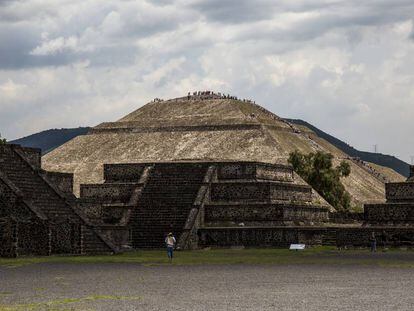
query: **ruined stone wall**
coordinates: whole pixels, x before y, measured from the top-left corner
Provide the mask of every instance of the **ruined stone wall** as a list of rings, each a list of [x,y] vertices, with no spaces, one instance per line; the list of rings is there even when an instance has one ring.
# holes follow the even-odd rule
[[[349,212],[343,211],[345,212],[340,211],[342,212],[329,212],[329,222],[333,223],[344,224],[360,223],[364,222],[365,218],[364,213],[360,212]]]
[[[125,182],[138,182],[144,170],[145,166],[144,164],[140,165],[135,163],[131,164],[104,164],[104,179],[106,183]]]
[[[388,183],[385,185],[387,202],[414,202],[414,182],[404,182],[400,183]]]
[[[45,256],[50,255],[49,232],[49,228],[47,222],[37,221],[32,221],[30,222],[21,222],[17,224],[18,243],[18,247],[17,252],[18,256],[36,255],[40,255]]]
[[[285,167],[276,167],[260,165],[257,165],[256,172],[257,178],[260,179],[275,180],[279,181],[292,182],[293,180],[293,169],[289,167],[285,166]]]
[[[116,245],[117,245],[123,248],[127,248],[130,247],[130,231],[128,227],[122,226],[100,226],[99,228],[103,235],[109,240]]]
[[[16,249],[17,241],[17,232],[16,223],[11,219],[7,217],[2,217],[0,220],[0,257],[16,257],[17,255]]]
[[[81,185],[80,192],[81,198],[86,199],[93,199],[99,202],[105,201],[110,202],[127,202],[130,198],[133,192],[139,185],[138,183],[119,183],[113,184],[107,183],[105,184],[85,184]]]
[[[293,169],[288,166],[277,165],[273,165],[262,163],[246,163],[241,162],[237,163],[222,163],[218,164],[217,173],[217,177],[219,180],[238,179],[247,179],[254,180],[259,179],[281,181],[293,181]]]
[[[35,148],[23,147],[18,145],[14,145],[12,146],[23,153],[25,158],[31,165],[37,169],[40,169],[41,167],[41,149],[37,148]]]
[[[303,243],[309,245],[332,245],[340,247],[369,247],[371,233],[375,233],[378,247],[414,246],[414,228],[409,228],[399,227],[395,228],[385,227],[370,227],[366,228],[362,227],[356,228],[333,227],[241,227],[239,228],[203,228],[199,230],[200,239],[199,246],[204,247],[212,246],[219,247],[241,246],[250,247],[287,247],[293,243]]]
[[[221,184],[212,184],[210,194],[211,201],[237,201],[241,200],[252,201],[268,201],[270,197],[270,188],[267,184],[245,183],[225,183]]]
[[[205,206],[204,211],[204,222],[229,221],[237,222],[246,221],[279,221],[283,220],[283,216],[284,214],[282,206],[273,205],[269,204],[265,205],[253,204],[248,205],[209,205]]]
[[[227,164],[224,164],[218,165],[217,171],[217,175],[218,179],[224,180],[229,179],[254,179],[256,176],[256,169],[255,165],[251,164],[252,165],[248,165],[241,163],[231,163]]]
[[[371,223],[414,223],[414,203],[389,203],[387,204],[366,204],[364,207],[364,217],[366,222]]]
[[[328,212],[326,209],[314,207],[306,206],[282,204],[252,204],[242,205],[229,205],[225,206],[221,205],[206,205],[204,215],[205,226],[237,226],[241,223],[247,226],[251,226],[284,225],[289,223],[303,224],[317,222],[325,222],[328,218]]]
[[[303,186],[295,185],[293,188],[292,185],[286,184],[277,185],[273,183],[270,188],[270,192],[271,198],[278,200],[284,200],[294,202],[310,202],[312,199],[312,188],[308,186]]]
[[[7,185],[0,179],[0,217],[9,217],[11,216],[16,218],[20,218],[27,219],[31,217],[30,212],[26,210],[22,203],[15,193],[11,190],[9,186]]]
[[[211,201],[237,201],[242,200],[251,202],[252,201],[268,201],[272,199],[276,200],[297,201],[303,201],[307,202],[311,201],[312,191],[311,187],[290,184],[272,183],[261,182],[257,183],[248,182],[244,183],[238,182],[216,183],[211,185]]]
[[[56,254],[79,254],[81,251],[81,225],[78,223],[63,222],[58,223],[51,226],[51,253]]]
[[[286,205],[284,208],[284,215],[283,217],[285,221],[290,221],[307,223],[314,222],[323,222],[328,220],[328,210],[324,208],[313,207],[309,206],[291,205]]]
[[[64,194],[68,194],[73,195],[73,174],[69,173],[51,172],[45,171],[41,171],[42,176],[46,179],[54,186],[60,191]]]

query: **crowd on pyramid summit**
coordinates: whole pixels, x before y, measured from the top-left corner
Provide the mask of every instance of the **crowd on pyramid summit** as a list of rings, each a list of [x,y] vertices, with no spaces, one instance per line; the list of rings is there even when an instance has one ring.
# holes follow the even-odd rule
[[[174,101],[181,100],[186,98],[188,100],[199,100],[220,99],[224,99],[239,100],[244,102],[256,104],[254,103],[256,102],[250,99],[240,99],[236,96],[233,96],[229,94],[225,94],[220,92],[206,91],[195,91],[193,92],[188,92],[187,96],[182,98],[178,98],[167,100],[170,101]],[[153,102],[162,102],[165,100],[160,98],[155,98],[154,97]]]

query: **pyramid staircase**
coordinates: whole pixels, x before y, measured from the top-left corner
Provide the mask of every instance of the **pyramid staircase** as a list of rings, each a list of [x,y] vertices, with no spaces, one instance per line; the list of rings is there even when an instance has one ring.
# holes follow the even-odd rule
[[[133,248],[159,248],[164,247],[164,240],[167,233],[173,232],[178,241],[182,233],[189,215],[197,196],[198,192],[208,168],[208,164],[186,163],[158,163],[153,166],[152,171],[140,196],[137,207],[133,211],[130,220],[132,244]]]

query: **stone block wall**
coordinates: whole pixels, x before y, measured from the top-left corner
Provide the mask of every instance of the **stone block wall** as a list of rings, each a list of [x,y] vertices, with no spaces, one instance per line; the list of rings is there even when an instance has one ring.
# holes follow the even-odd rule
[[[293,170],[291,167],[287,166],[277,166],[259,165],[259,163],[256,167],[256,174],[258,179],[272,180],[289,182],[293,182]]]
[[[80,197],[83,199],[93,199],[99,202],[113,202],[111,203],[120,202],[128,202],[133,192],[139,185],[138,183],[107,183],[103,184],[82,184],[80,187]]]
[[[41,172],[42,176],[46,179],[61,192],[66,195],[73,195],[73,174],[69,173],[51,172],[46,171],[42,170]]]
[[[271,184],[270,190],[270,194],[272,199],[289,201],[294,202],[310,202],[312,199],[312,188],[308,186],[299,185],[279,184]]]
[[[256,176],[256,169],[255,165],[251,164],[250,165],[239,163],[229,163],[227,164],[222,164],[218,165],[217,171],[217,175],[218,179],[224,180],[229,179],[254,179]]]
[[[77,208],[84,213],[89,220],[95,225],[113,225],[117,224],[118,225],[125,224],[130,210],[132,207],[126,204],[105,204],[101,202],[98,202],[92,199],[79,199],[77,203]]]
[[[376,238],[378,247],[387,247],[410,246],[414,246],[414,228],[394,227],[361,227],[359,228],[341,228],[336,230],[336,242],[338,246],[368,247],[369,247],[372,233],[374,233]]]
[[[22,223],[24,222],[17,223],[18,243],[17,242],[18,247],[17,252],[18,256],[38,255],[45,256],[50,255],[51,250],[52,251],[49,238],[49,228],[47,222],[37,221],[30,221],[32,222]],[[68,237],[61,237],[67,241]]]
[[[102,203],[96,201],[92,199],[81,199],[77,200],[77,209],[81,211],[87,218],[91,223],[96,224],[102,224],[102,213],[103,215],[102,208]]]
[[[289,166],[267,164],[263,163],[258,163],[241,162],[237,163],[219,163],[217,166],[217,177],[219,180],[244,179],[256,180],[257,179],[267,180],[284,181],[293,181],[293,169]]]
[[[388,183],[385,185],[387,202],[414,202],[414,182],[404,182],[400,183]]]
[[[21,147],[23,146],[18,145],[14,145],[12,146],[23,153],[25,158],[31,165],[37,169],[40,169],[41,167],[41,149],[37,148]]]
[[[144,170],[145,166],[144,164],[104,164],[104,179],[106,183],[127,182],[138,182]]]
[[[269,204],[251,204],[247,205],[208,205],[204,207],[204,222],[211,222],[230,221],[234,222],[253,221],[282,221],[284,212],[282,206],[273,205]]]
[[[204,220],[206,223],[223,222],[242,222],[247,225],[250,222],[261,222],[265,223],[290,221],[305,222],[320,222],[328,220],[328,213],[327,209],[314,207],[303,205],[277,204],[235,204],[233,205],[206,205],[204,209]]]
[[[239,201],[243,200],[248,201],[270,201],[270,186],[265,183],[256,184],[258,183],[241,183],[233,182],[231,183],[215,183],[211,185],[210,197],[211,201]]]
[[[99,229],[106,238],[116,245],[117,245],[124,249],[125,248],[129,248],[130,246],[130,230],[128,227],[122,226],[100,226],[100,228]]]
[[[302,201],[307,202],[311,201],[312,191],[310,187],[298,185],[272,182],[229,182],[227,183],[213,183],[211,186],[211,201],[240,201],[242,200],[247,202],[258,201],[263,201],[268,202],[271,200],[296,201]]]
[[[289,221],[306,223],[317,222],[327,222],[328,218],[329,211],[325,208],[320,208],[311,206],[303,205],[289,205],[284,205],[284,213],[283,217],[285,221]]]
[[[17,230],[16,223],[11,219],[7,217],[2,217],[0,220],[0,257],[16,257],[17,255],[16,249],[17,243]]]
[[[82,236],[81,229],[81,224],[77,223],[65,222],[62,221],[61,223],[51,224],[51,253],[56,254],[81,254],[81,240]]]
[[[203,228],[199,230],[199,234],[200,238],[199,243],[199,247],[227,247],[234,246],[257,247],[287,247],[293,243],[303,243],[307,245],[331,245],[341,247],[369,247],[371,234],[375,233],[378,247],[383,247],[414,246],[414,228],[394,227],[396,228],[384,227],[356,227],[352,228],[340,227],[239,227],[237,228]]]
[[[366,222],[371,223],[414,223],[414,202],[412,203],[398,203],[376,204],[366,204],[364,207],[364,218]]]
[[[364,222],[365,218],[364,213],[360,212],[341,212],[335,211],[337,212],[329,212],[328,216],[329,218],[329,222],[333,223],[344,224],[360,223]]]

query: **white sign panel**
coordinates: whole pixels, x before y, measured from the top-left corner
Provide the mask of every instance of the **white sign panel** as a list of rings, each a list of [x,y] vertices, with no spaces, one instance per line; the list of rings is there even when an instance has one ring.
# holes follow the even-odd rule
[[[305,248],[305,244],[291,244],[289,249],[292,250],[304,250]]]

